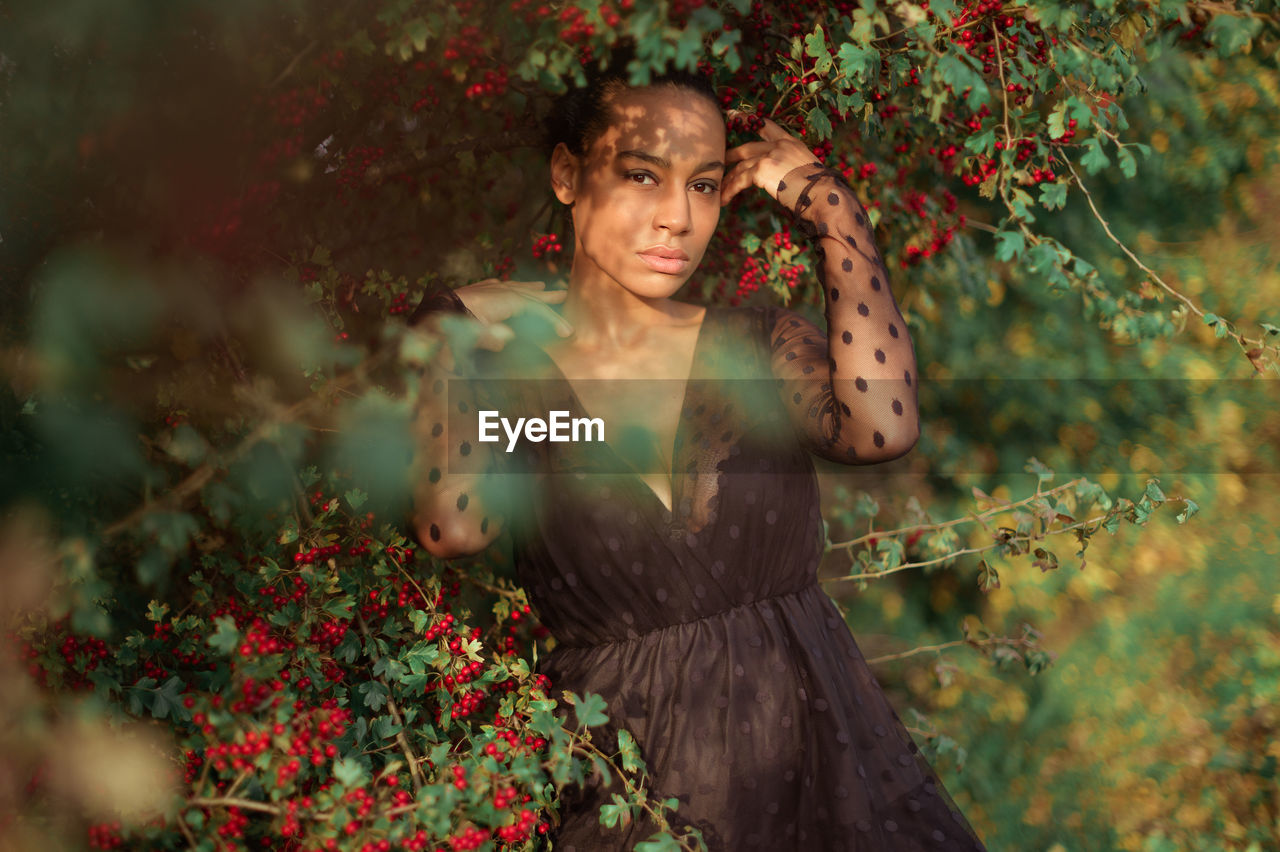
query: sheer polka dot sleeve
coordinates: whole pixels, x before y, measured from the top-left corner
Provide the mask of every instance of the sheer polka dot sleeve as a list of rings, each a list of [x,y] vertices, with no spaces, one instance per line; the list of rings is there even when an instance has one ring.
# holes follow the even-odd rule
[[[772,368],[792,422],[810,450],[827,459],[852,465],[887,461],[907,453],[918,439],[919,425],[915,351],[889,285],[887,269],[875,244],[866,211],[841,175],[816,163],[789,171],[779,186],[778,200],[792,212],[796,229],[811,242],[817,260],[815,271],[825,294],[826,333],[796,312],[778,306],[772,309]]]
[[[456,369],[455,360],[440,320],[449,315],[474,317],[452,290],[443,287],[425,296],[409,323],[441,338],[441,348],[419,378],[413,426],[416,451],[411,470],[413,485],[413,526],[423,547],[439,559],[475,554],[489,545],[502,530],[501,508],[490,475],[497,469],[493,443],[479,441],[478,412],[489,406],[482,394],[486,383],[470,380]]]

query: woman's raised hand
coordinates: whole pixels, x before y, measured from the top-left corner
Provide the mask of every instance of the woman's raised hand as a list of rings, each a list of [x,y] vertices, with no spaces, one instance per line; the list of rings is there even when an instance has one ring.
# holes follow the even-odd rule
[[[726,156],[726,165],[732,169],[722,185],[721,203],[724,207],[740,192],[753,186],[761,187],[777,200],[779,182],[793,169],[816,162],[816,158],[806,143],[789,133],[771,120],[765,118],[759,133],[761,141],[749,142],[728,150]]]
[[[454,290],[469,311],[486,326],[475,343],[479,347],[499,352],[515,334],[505,321],[524,312],[547,319],[563,338],[573,334],[573,326],[548,306],[564,301],[568,294],[567,290],[548,291],[544,282],[536,281],[523,282],[487,279]]]

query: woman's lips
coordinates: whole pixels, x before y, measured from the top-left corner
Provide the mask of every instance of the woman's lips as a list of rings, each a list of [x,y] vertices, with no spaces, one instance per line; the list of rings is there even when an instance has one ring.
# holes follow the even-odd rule
[[[656,271],[668,274],[678,274],[684,271],[689,265],[689,258],[683,251],[662,247],[654,247],[637,253],[640,258],[651,268]]]

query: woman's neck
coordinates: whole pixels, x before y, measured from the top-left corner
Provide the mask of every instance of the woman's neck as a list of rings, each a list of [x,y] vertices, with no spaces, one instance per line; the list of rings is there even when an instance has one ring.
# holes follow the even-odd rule
[[[586,275],[576,264],[570,274],[569,294],[562,306],[562,316],[576,329],[569,342],[576,348],[598,351],[602,353],[619,352],[642,345],[652,328],[682,325],[700,315],[698,307],[667,298],[646,298],[633,293],[597,269]]]

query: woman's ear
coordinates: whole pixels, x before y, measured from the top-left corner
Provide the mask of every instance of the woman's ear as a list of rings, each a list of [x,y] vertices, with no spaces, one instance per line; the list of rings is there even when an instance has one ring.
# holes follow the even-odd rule
[[[564,143],[559,143],[553,150],[550,167],[552,188],[557,197],[562,203],[571,205],[574,201],[578,180],[579,163],[578,159],[567,147]]]

